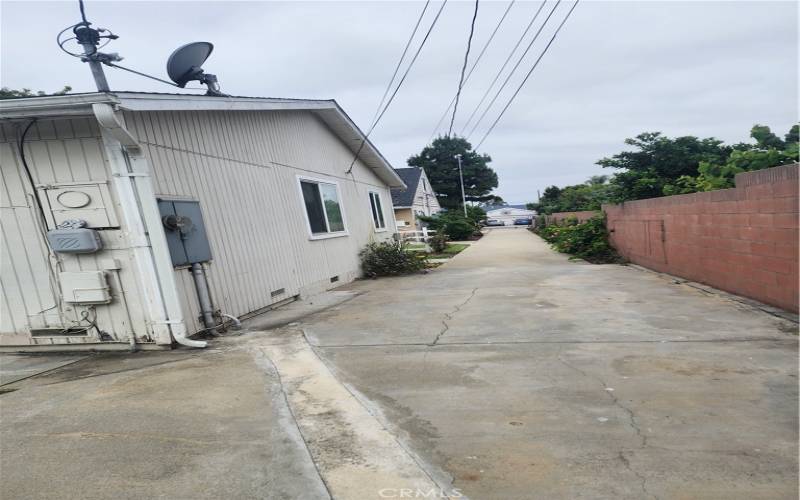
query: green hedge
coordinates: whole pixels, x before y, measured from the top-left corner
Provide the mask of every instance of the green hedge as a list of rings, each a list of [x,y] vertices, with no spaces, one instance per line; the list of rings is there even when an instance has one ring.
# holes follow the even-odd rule
[[[554,224],[538,227],[536,232],[556,250],[560,252],[569,254],[593,263],[615,263],[621,261],[620,257],[609,243],[607,230],[604,216],[599,215],[581,223],[574,218],[566,219],[560,224]]]

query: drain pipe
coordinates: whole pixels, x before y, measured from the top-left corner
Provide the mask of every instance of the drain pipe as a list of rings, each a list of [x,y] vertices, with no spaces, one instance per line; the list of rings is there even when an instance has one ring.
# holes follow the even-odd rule
[[[212,335],[216,335],[216,323],[214,317],[214,310],[208,287],[208,283],[202,263],[193,263],[191,266],[191,271],[194,281],[203,322],[206,331],[210,332]]]
[[[170,343],[170,338],[179,344],[189,347],[206,348],[207,342],[193,340],[188,338],[173,267],[157,204],[148,164],[140,145],[136,139],[125,127],[112,106],[105,103],[94,103],[92,109],[101,129],[106,148],[113,171],[113,179],[118,191],[126,195],[121,197],[121,209],[125,215],[132,248],[137,259],[139,279],[143,282],[150,320],[159,343]]]

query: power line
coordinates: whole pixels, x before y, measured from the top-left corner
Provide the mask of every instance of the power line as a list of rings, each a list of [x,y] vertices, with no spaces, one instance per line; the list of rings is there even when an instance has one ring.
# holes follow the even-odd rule
[[[492,131],[510,106],[537,66],[552,44],[559,32],[578,4],[580,0],[576,0],[558,27],[538,58],[507,103],[501,112],[476,147],[476,151],[480,147]]]
[[[414,38],[430,3],[430,0],[427,0],[417,20],[413,30],[407,42],[390,80],[377,107],[374,115],[370,123],[373,123],[377,117],[395,80],[403,61]]]
[[[525,58],[527,54],[541,33],[560,4],[562,0],[558,0],[545,19],[543,23],[539,28],[534,36],[508,75],[487,106],[477,120],[467,135],[467,137],[471,137],[486,115],[490,110]]]
[[[515,4],[516,0],[512,0],[501,17],[493,31],[472,65],[464,80],[464,85],[466,85],[479,62],[494,38],[500,27],[504,21],[513,5]],[[431,143],[437,131],[447,116],[451,108],[455,104],[456,97],[454,96],[446,109],[441,116],[434,129],[428,142]]]
[[[468,127],[475,115],[481,107],[492,90],[515,53],[535,22],[547,1],[548,0],[544,0],[537,10],[513,48],[492,81],[490,85],[469,117],[463,127],[461,132],[462,136],[464,131]]]
[[[405,80],[426,43],[448,1],[444,0],[427,31],[404,73],[384,107],[379,115],[372,124],[370,128],[362,140],[346,173],[350,173],[369,136],[385,114]]]
[[[463,87],[465,74],[472,42],[476,20],[478,14],[479,0],[475,0],[475,6],[470,28],[468,40],[461,72],[457,91],[453,108],[453,112],[448,131],[448,136],[451,135],[453,126],[457,111],[460,95]]]

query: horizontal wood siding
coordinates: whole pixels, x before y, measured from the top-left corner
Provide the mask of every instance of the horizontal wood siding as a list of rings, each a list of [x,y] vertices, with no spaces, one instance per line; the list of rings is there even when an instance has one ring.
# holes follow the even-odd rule
[[[385,221],[394,220],[389,189],[371,170],[358,161],[350,174],[346,173],[354,154],[311,112],[285,111],[263,112],[200,112],[125,112],[126,126],[136,135],[151,163],[158,196],[200,200],[214,258],[206,268],[216,307],[229,314],[246,315],[297,294],[309,294],[352,281],[359,273],[358,251],[369,241],[390,238],[394,228],[376,233],[373,228],[368,191],[378,191],[381,195]],[[317,240],[309,238],[303,202],[299,190],[297,176],[305,176],[339,183],[348,236]],[[177,276],[191,330],[199,330],[197,302],[191,277],[186,269],[177,269]],[[273,296],[272,292],[284,288],[285,293]],[[334,276],[340,277],[335,284],[329,280]]]

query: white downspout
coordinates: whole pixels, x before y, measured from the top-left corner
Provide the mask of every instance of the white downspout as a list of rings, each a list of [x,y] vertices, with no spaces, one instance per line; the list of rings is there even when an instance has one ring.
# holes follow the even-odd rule
[[[103,103],[92,104],[93,112],[101,127],[102,136],[111,165],[114,183],[119,195],[122,211],[126,220],[133,253],[139,269],[139,279],[143,289],[154,332],[159,343],[170,343],[170,336],[181,345],[200,348],[206,347],[207,342],[188,339],[173,268],[149,171],[149,167],[139,144],[123,125],[111,105]]]

